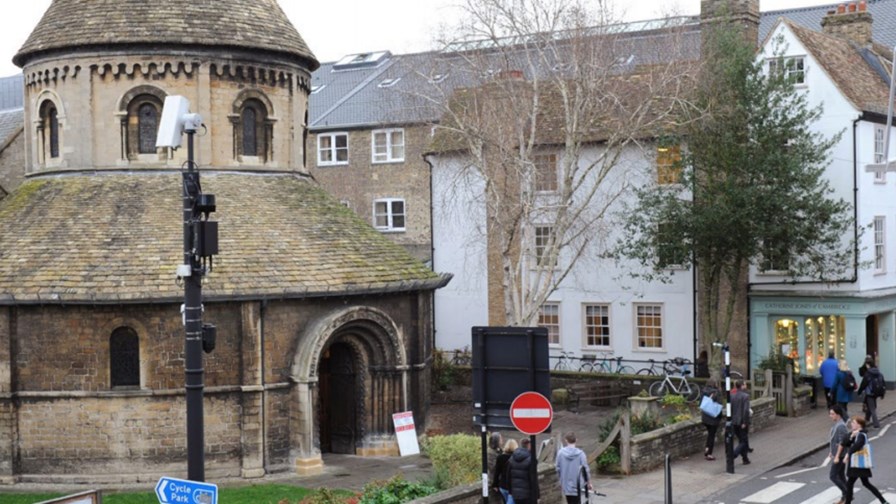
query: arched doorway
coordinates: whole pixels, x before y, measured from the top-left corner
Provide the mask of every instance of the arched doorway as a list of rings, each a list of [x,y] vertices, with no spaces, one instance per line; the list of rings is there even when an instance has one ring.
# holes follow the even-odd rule
[[[319,371],[319,383],[320,405],[318,409],[320,432],[320,448],[322,452],[354,454],[359,435],[358,421],[357,392],[358,375],[355,356],[351,346],[341,342],[335,342],[321,356]]]

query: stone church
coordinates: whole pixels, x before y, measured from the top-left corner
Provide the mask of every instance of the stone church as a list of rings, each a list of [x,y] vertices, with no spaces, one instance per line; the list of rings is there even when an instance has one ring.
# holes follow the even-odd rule
[[[449,282],[450,275],[437,275],[326,194],[304,169],[310,74],[319,63],[274,0],[54,0],[14,59],[24,72],[24,150],[21,183],[0,200],[0,482],[148,481],[186,473],[183,294],[174,270],[182,260],[181,177],[187,150],[156,149],[155,138],[165,96],[184,95],[207,126],[195,139],[203,191],[216,195],[221,248],[204,283],[204,321],[217,324],[217,348],[205,357],[205,454],[207,478],[254,477],[277,471],[311,472],[323,468],[322,453],[387,454],[397,451],[391,414],[412,410],[418,425],[425,424],[433,343],[433,291]]]

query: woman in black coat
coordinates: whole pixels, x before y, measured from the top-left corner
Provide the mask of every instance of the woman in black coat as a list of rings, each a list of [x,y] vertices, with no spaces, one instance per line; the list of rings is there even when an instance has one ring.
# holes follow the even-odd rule
[[[706,460],[715,460],[713,453],[716,436],[718,428],[721,422],[722,413],[721,409],[718,415],[712,416],[701,409],[702,422],[707,430],[707,436],[704,453]],[[703,395],[710,398],[713,402],[721,404],[719,391],[716,380],[709,379],[703,390]]]
[[[494,472],[492,483],[492,487],[502,496],[502,501],[508,504],[514,504],[514,500],[510,495],[509,468],[509,461],[511,456],[518,447],[517,441],[510,439],[504,444],[503,452],[498,456],[495,463]]]
[[[509,479],[510,493],[514,500],[515,504],[536,504],[540,496],[540,492],[536,469],[537,463],[533,454],[530,450],[530,442],[529,438],[522,438],[519,443],[520,447],[514,451],[509,460]]]
[[[853,499],[853,491],[856,480],[861,479],[863,486],[869,490],[883,504],[887,504],[887,502],[880,492],[868,479],[872,477],[871,468],[865,468],[853,467],[851,460],[851,455],[862,449],[868,442],[865,419],[860,417],[853,417],[849,422],[848,427],[851,431],[851,435],[843,441],[842,448],[838,451],[837,460],[850,462],[847,471],[847,488],[845,498],[845,504],[850,504]]]

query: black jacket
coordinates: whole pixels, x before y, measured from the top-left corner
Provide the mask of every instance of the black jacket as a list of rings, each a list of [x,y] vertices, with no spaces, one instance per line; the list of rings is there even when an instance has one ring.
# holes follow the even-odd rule
[[[509,490],[508,471],[508,464],[511,454],[507,453],[502,453],[496,458],[493,477],[491,486],[501,488],[505,490]]]
[[[514,498],[514,500],[527,500],[533,502],[540,497],[540,492],[534,458],[529,450],[523,448],[519,448],[510,456],[509,463],[509,472],[510,493]]]

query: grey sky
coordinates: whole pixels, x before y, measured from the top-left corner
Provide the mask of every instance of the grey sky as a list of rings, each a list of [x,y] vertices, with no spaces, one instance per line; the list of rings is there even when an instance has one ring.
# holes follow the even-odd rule
[[[332,61],[348,54],[385,49],[396,53],[415,52],[430,49],[440,24],[450,23],[456,14],[456,0],[329,0],[321,2],[306,0],[279,0],[281,6],[320,61]],[[6,10],[7,14],[0,18],[0,76],[7,76],[20,72],[10,61],[52,1],[50,0],[32,0]],[[699,12],[700,0],[616,0],[616,13],[630,21],[663,17],[666,13],[693,14]],[[832,3],[816,0],[761,0],[762,11]]]

